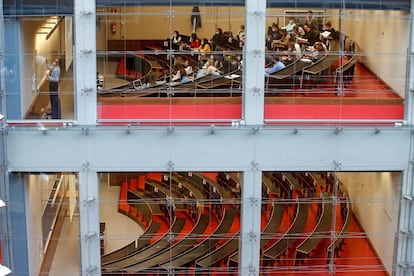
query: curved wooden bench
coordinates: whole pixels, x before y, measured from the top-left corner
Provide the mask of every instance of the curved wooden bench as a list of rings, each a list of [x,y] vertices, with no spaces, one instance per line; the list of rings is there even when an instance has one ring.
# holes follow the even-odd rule
[[[148,245],[149,245],[150,241],[158,231],[160,229],[161,223],[157,222],[151,221],[150,225],[146,229],[144,233],[136,240],[123,247],[110,253],[106,254],[101,257],[101,264],[104,265],[126,257],[131,254],[143,248]]]
[[[176,243],[163,249],[163,250],[154,254],[149,257],[151,258],[142,259],[138,261],[132,265],[127,267],[123,269],[123,271],[132,272],[138,272],[143,271],[152,267],[158,265],[163,262],[167,259],[172,258],[193,247],[201,238],[196,238],[203,234],[209,224],[209,214],[201,214],[196,224],[193,228],[190,234]]]
[[[274,83],[281,83],[281,81],[289,78],[294,76],[298,73],[302,71],[303,69],[311,64],[311,61],[306,61],[299,59],[295,60],[295,61],[288,65],[284,68],[270,75],[266,75],[266,86],[265,84],[266,92],[269,88],[269,84]]]
[[[299,262],[299,258],[304,260],[304,258],[308,256],[311,252],[322,240],[330,238],[330,231],[332,227],[333,207],[332,197],[327,193],[322,193],[322,202],[320,216],[318,221],[312,233],[308,236],[298,245],[296,249],[295,264]]]
[[[198,258],[211,251],[216,245],[220,241],[220,237],[224,234],[227,234],[229,230],[233,223],[236,214],[234,210],[225,209],[224,215],[218,226],[212,234],[194,247],[178,255],[171,259],[167,260],[160,264],[160,268],[167,270],[172,269],[178,269],[194,261]]]
[[[126,267],[130,266],[140,261],[140,260],[150,258],[154,254],[166,248],[170,243],[170,239],[176,236],[180,233],[184,226],[186,220],[183,218],[175,218],[174,222],[168,231],[166,231],[162,237],[161,237],[155,242],[146,247],[142,248],[142,249],[131,254],[126,257],[116,261],[108,263],[101,267],[107,271],[119,271]]]
[[[262,251],[269,242],[271,237],[275,234],[277,230],[280,226],[283,218],[284,210],[284,204],[274,201],[271,215],[262,233],[261,234],[260,247]],[[237,264],[239,261],[239,252],[234,253],[236,254],[231,255],[229,259],[229,263],[233,264]]]
[[[263,254],[264,258],[274,260],[282,255],[291,245],[297,238],[297,234],[301,233],[307,221],[309,210],[310,203],[306,201],[302,202],[301,203],[301,199],[297,198],[297,208],[296,215],[294,220],[289,228],[278,241],[265,250]]]
[[[321,77],[322,73],[327,71],[334,63],[334,62],[338,60],[339,56],[339,52],[329,52],[329,53],[317,61],[313,64],[306,67],[302,69],[302,75],[300,81],[300,89],[303,89],[303,85],[305,78],[309,77],[310,78],[315,78],[316,75],[319,75]]]
[[[346,212],[341,230],[339,232],[329,245],[326,250],[327,263],[328,263],[332,260],[331,259],[339,256],[339,252],[344,241],[345,236],[351,222],[352,218],[352,209],[349,200],[347,200],[346,205]]]
[[[354,74],[355,64],[359,61],[360,57],[359,52],[358,54],[359,49],[358,45],[355,41],[351,41],[350,49],[347,49],[346,57],[352,56],[348,58],[346,62],[342,64],[336,69],[334,79],[336,88],[339,89],[339,84],[342,79],[343,83],[343,87],[347,86],[353,78]]]
[[[241,232],[237,232],[224,243],[213,251],[202,257],[195,260],[195,264],[196,266],[206,268],[210,267],[226,258],[238,250],[239,242],[239,238],[238,240],[239,234]]]

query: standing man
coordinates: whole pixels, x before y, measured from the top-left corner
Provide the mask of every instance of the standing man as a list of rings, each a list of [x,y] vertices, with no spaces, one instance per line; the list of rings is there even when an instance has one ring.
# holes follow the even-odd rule
[[[49,75],[47,76],[49,81],[50,100],[51,106],[51,113],[52,119],[61,119],[61,110],[60,101],[58,93],[58,87],[60,76],[60,64],[59,59],[55,58],[51,66],[46,59],[46,64],[49,70]]]

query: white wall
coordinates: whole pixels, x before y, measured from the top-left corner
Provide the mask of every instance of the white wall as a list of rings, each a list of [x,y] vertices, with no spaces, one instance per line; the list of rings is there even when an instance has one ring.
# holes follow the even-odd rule
[[[394,250],[394,235],[397,230],[399,210],[399,200],[401,193],[401,173],[397,172],[368,172],[366,173],[337,173],[338,177],[343,183],[351,198],[353,211],[356,218],[357,218],[389,273],[392,274],[392,269]]]
[[[42,232],[42,228],[41,219],[46,201],[52,187],[53,183],[49,181],[49,176],[45,174],[41,175],[27,175],[25,180],[26,184],[26,206],[28,251],[30,274],[35,275],[39,274],[43,257]]]
[[[36,97],[38,85],[45,74],[47,69],[44,63],[35,57],[35,53],[50,60],[57,57],[62,57],[63,49],[61,40],[62,38],[61,32],[64,32],[64,24],[60,24],[58,29],[46,40],[46,34],[36,34],[47,18],[25,18],[20,19],[21,36],[20,37],[22,48],[20,49],[21,63],[21,74],[21,103],[22,117],[23,117]],[[36,79],[32,78],[36,73]],[[62,65],[61,69],[63,72],[64,68]]]
[[[408,14],[402,11],[348,10],[346,12],[347,16],[340,22],[344,33],[348,35],[358,43],[361,51],[365,54],[370,53],[363,57],[361,61],[381,79],[401,96],[404,97],[405,91],[406,63],[407,61],[406,56],[409,43],[410,32]]]

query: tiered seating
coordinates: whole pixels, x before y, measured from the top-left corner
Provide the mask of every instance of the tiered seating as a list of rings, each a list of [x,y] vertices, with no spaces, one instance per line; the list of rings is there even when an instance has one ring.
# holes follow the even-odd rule
[[[123,269],[123,271],[132,272],[137,272],[146,270],[163,262],[167,259],[172,258],[195,246],[199,242],[203,239],[199,237],[200,233],[204,233],[210,221],[208,214],[201,214],[195,226],[191,232],[186,237],[175,243],[171,245],[166,247],[161,251],[152,254],[150,258],[144,258],[137,261],[134,264]]]
[[[319,219],[314,229],[311,234],[307,237],[297,246],[296,251],[295,263],[298,264],[301,262],[304,263],[304,258],[308,256],[317,245],[322,242],[322,240],[330,238],[330,230],[332,227],[332,222],[333,208],[332,199],[328,193],[322,193],[321,197],[323,202],[318,203],[319,211]]]
[[[343,83],[344,87],[348,85],[352,80],[354,75],[355,67],[356,64],[360,58],[360,56],[358,53],[358,46],[356,42],[351,40],[350,41],[348,48],[346,52],[346,61],[343,63],[336,69],[335,74],[335,82],[336,88],[340,88],[338,84]]]
[[[301,199],[297,198],[296,201],[297,208],[295,213],[297,213],[291,225],[287,231],[282,236],[279,240],[270,246],[263,252],[264,260],[270,260],[274,261],[282,255],[291,246],[298,236],[299,233],[301,233],[307,221],[309,210],[310,203]]]
[[[139,79],[146,76],[150,73],[152,69],[151,64],[147,60],[142,57],[133,55],[127,55],[123,57],[120,60],[117,71],[117,77],[129,80],[131,81]]]
[[[283,218],[284,210],[284,205],[281,203],[277,203],[275,200],[272,205],[273,206],[271,214],[267,224],[261,234],[261,240],[260,244],[261,250],[262,252],[266,246],[272,239],[277,230],[280,226]],[[237,253],[232,254],[229,259],[229,263],[232,267],[233,266],[237,265],[239,261],[239,252],[235,252]]]
[[[343,222],[342,228],[340,229],[339,233],[336,233],[335,237],[328,246],[326,250],[326,253],[327,263],[330,263],[333,259],[334,258],[339,256],[339,251],[341,251],[345,236],[351,222],[352,216],[352,210],[349,198],[347,194],[346,193],[345,197],[341,198],[341,215]]]
[[[222,236],[228,232],[233,223],[236,214],[235,210],[229,209],[225,209],[223,217],[215,231],[200,243],[194,247],[172,258],[161,263],[160,267],[166,270],[170,268],[174,268],[178,269],[188,264],[194,262],[198,258],[206,254],[212,250],[220,241]]]
[[[123,184],[120,195],[124,197],[126,192],[126,202],[120,202],[120,211],[129,212],[136,216],[133,207],[147,217],[154,216],[154,210],[161,214],[169,201],[174,203],[174,212],[161,216],[172,219],[170,229],[162,231],[162,235],[155,239],[155,235],[160,227],[159,223],[149,220],[149,224],[143,236],[120,249],[102,257],[103,274],[132,274],[136,273],[150,275],[167,273],[172,269],[178,273],[184,270],[193,269],[203,275],[214,273],[228,265],[228,272],[237,270],[239,259],[239,205],[235,203],[240,196],[241,189],[238,176],[230,173],[187,173],[182,172],[170,174],[150,174]],[[331,174],[312,174],[304,172],[282,173],[263,173],[262,192],[263,200],[262,204],[263,222],[260,244],[264,270],[268,265],[277,266],[281,257],[286,256],[283,263],[295,260],[295,265],[300,265],[308,256],[311,263],[311,253],[317,248],[326,254],[328,264],[338,255],[352,217],[349,200],[345,197],[341,201],[341,226],[337,224],[337,233],[331,235],[333,211],[333,202],[330,191],[334,190],[329,183],[335,175]],[[286,231],[278,232],[286,213],[288,224],[283,226]],[[290,196],[280,191],[286,186],[290,191]],[[313,229],[305,238],[302,234],[305,229]],[[309,217],[313,212],[317,210],[316,221]],[[157,198],[156,202],[149,197],[150,193]],[[182,231],[190,222],[192,228]],[[294,259],[289,259],[292,253],[296,253]],[[163,200],[168,196],[172,201]],[[292,218],[289,210],[293,210]],[[323,241],[330,239],[329,243]],[[134,204],[139,204],[140,208]]]
[[[168,231],[164,233],[164,235],[155,242],[145,247],[138,251],[136,251],[121,259],[111,262],[109,262],[104,265],[102,265],[102,269],[109,272],[112,271],[119,271],[126,267],[130,266],[144,259],[150,258],[152,255],[156,254],[169,246],[171,240],[179,234],[183,228],[185,223],[185,219],[176,217],[173,223]]]
[[[148,227],[145,231],[139,238],[125,246],[117,250],[105,255],[101,257],[101,261],[102,265],[121,259],[149,245],[151,239],[153,239],[155,234],[159,231],[161,224],[157,222],[152,221]]]

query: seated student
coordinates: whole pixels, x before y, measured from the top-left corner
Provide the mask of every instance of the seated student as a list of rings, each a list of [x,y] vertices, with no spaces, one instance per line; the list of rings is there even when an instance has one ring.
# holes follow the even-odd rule
[[[270,36],[272,40],[277,40],[281,39],[282,36],[280,32],[280,28],[279,28],[278,24],[274,23],[273,22],[271,27],[269,27],[267,35],[269,35]]]
[[[181,78],[181,69],[183,69],[183,65],[181,64],[174,64],[174,67],[171,73],[171,75],[168,73],[166,73],[165,81],[168,82],[176,82],[180,80]]]
[[[289,33],[293,32],[293,30],[296,25],[295,21],[293,17],[290,17],[288,21],[288,24],[285,26],[281,28],[284,29]]]
[[[190,38],[189,40],[189,44],[187,45],[193,49],[197,49],[200,45],[200,41],[197,36],[196,33],[192,33]]]
[[[272,50],[273,48],[273,41],[272,36],[268,34],[267,36],[266,34],[265,45],[265,50]]]
[[[240,28],[240,29],[237,35],[237,39],[242,43],[244,43],[245,39],[245,25],[241,25]]]
[[[223,57],[219,56],[215,56],[214,59],[214,65],[213,63],[214,67],[215,67],[219,70],[221,71],[222,70],[224,66],[223,61]]]
[[[190,46],[183,40],[180,41],[182,42],[180,42],[178,50],[182,51],[185,50],[191,50]]]
[[[184,69],[187,76],[189,76],[193,73],[193,69],[191,65],[190,65],[188,60],[185,60],[184,64],[182,65],[184,65]]]
[[[290,36],[285,29],[281,29],[280,31],[281,35],[281,38],[277,40],[273,40],[272,45],[273,50],[277,49],[281,50],[280,49],[284,50],[287,49],[287,44],[290,38]]]
[[[317,42],[313,45],[312,60],[314,61],[318,60],[320,57],[324,56],[328,52],[327,48],[325,44],[321,42]]]
[[[320,41],[319,38],[319,31],[315,29],[312,28],[309,24],[305,24],[304,26],[305,34],[302,38],[307,39],[308,46],[309,45],[313,45],[315,42]]]
[[[304,29],[299,25],[296,25],[293,29],[293,31],[291,33],[291,37],[293,37],[297,39],[302,38],[302,37],[305,33]]]
[[[178,30],[174,31],[170,39],[171,39],[171,43],[177,45],[179,45],[182,39],[182,38],[178,31],[176,31]]]
[[[302,55],[301,46],[297,43],[296,39],[292,38],[290,38],[287,44],[287,50],[289,53],[289,54],[293,55],[295,59],[300,59]]]
[[[182,84],[185,83],[191,82],[193,80],[191,76],[186,73],[185,69],[181,69],[183,70],[180,70],[181,78],[179,82]]]
[[[225,47],[226,40],[227,40],[221,28],[217,28],[216,32],[213,36],[211,40],[212,42],[212,46],[215,51],[224,49]]]
[[[221,75],[223,72],[214,66],[214,61],[212,59],[208,59],[205,65],[206,73],[206,75],[210,75],[221,76]]]
[[[235,57],[230,57],[229,59],[225,59],[223,63],[223,73],[227,74],[228,73],[234,72],[240,69],[239,62],[239,60]]]
[[[336,31],[332,26],[330,21],[329,21],[325,23],[323,29],[324,32],[321,33],[322,39],[335,40],[339,40],[339,32]]]
[[[274,56],[272,60],[273,64],[272,67],[266,68],[265,71],[265,76],[270,75],[285,68],[285,64],[284,63],[280,61],[279,57]]]
[[[198,51],[202,53],[207,53],[211,52],[211,47],[207,39],[206,38],[202,38],[204,39],[202,40],[200,46],[198,47]]]

